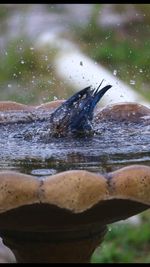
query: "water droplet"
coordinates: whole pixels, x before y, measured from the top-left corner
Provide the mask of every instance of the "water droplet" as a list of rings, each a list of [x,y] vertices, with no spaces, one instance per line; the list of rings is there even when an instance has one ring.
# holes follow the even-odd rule
[[[117,73],[117,70],[114,70],[113,72],[113,76],[114,74],[116,77]]]
[[[133,85],[135,85],[135,80],[130,80],[130,84]]]
[[[55,169],[35,169],[31,171],[31,173],[32,175],[41,176],[53,175],[57,172],[56,171]]]
[[[48,61],[48,57],[46,55],[45,57],[45,61]]]
[[[50,80],[46,81],[49,83],[47,84],[52,84],[54,83]]]
[[[108,40],[106,39],[110,38],[110,36],[106,36],[105,39]]]

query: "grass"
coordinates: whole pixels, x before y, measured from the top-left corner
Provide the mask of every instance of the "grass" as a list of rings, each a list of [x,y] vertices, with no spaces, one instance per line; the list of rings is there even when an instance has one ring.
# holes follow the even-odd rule
[[[116,223],[109,226],[109,230],[105,237],[105,238],[101,246],[96,249],[92,256],[91,263],[150,263],[150,257],[149,253],[150,247],[150,229],[149,225],[150,221],[150,215],[149,210],[140,214],[141,220],[141,225],[135,225],[128,223]]]

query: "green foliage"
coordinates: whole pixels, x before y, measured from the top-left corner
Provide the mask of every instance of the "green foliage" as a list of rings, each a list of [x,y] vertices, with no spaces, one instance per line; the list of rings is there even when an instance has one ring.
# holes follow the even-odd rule
[[[63,86],[56,75],[53,64],[52,64],[55,53],[54,49],[43,49],[38,50],[27,38],[21,37],[10,42],[6,48],[1,51],[0,77],[0,88],[1,100],[10,100],[28,104],[31,103],[40,103],[47,102],[53,100],[54,96],[64,97],[63,93],[66,92],[66,95],[68,95],[69,88],[64,84]]]
[[[113,73],[114,70],[117,70],[117,77],[129,84],[131,79],[135,81],[134,89],[140,92],[147,98],[150,100],[150,95],[149,86],[150,78],[149,74],[150,68],[150,42],[149,38],[150,32],[150,26],[147,22],[147,16],[143,17],[142,21],[130,22],[122,26],[116,25],[116,27],[102,28],[97,24],[98,13],[101,9],[103,5],[98,5],[97,14],[93,8],[93,14],[90,22],[85,28],[81,27],[75,28],[76,34],[76,41],[80,39],[80,45],[83,51],[85,52],[98,63],[103,65]],[[121,13],[120,9],[124,9],[126,5],[114,5]],[[141,12],[146,9],[149,9],[148,5],[141,5]],[[140,6],[138,4],[138,10],[140,10]]]
[[[150,226],[149,228],[150,214],[147,212],[143,212],[143,215],[141,215],[142,221],[140,225],[133,225],[128,223],[124,224],[117,223],[110,225],[109,230],[101,246],[97,248],[93,254],[91,261],[93,263],[133,263],[131,262],[138,263],[146,263],[150,262],[149,249],[150,251]]]
[[[4,19],[5,20],[9,13],[8,9],[4,6],[1,6],[0,11],[0,21],[2,21]]]

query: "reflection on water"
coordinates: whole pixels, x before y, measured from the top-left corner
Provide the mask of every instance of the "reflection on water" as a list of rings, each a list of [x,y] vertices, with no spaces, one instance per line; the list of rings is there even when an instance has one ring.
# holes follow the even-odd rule
[[[15,122],[7,124],[0,123],[0,170],[16,170],[20,172],[31,174],[37,176],[45,176],[54,174],[58,172],[74,169],[86,170],[90,171],[103,173],[112,171],[121,167],[136,163],[141,164],[150,165],[150,125],[145,123],[126,123],[102,122],[94,126],[97,134],[92,137],[76,138],[69,137],[61,138],[50,138],[46,140],[45,138],[38,139],[35,132],[39,133],[43,123],[42,121],[33,126]],[[24,138],[23,131],[29,127],[31,132],[34,128],[32,139],[26,140]]]

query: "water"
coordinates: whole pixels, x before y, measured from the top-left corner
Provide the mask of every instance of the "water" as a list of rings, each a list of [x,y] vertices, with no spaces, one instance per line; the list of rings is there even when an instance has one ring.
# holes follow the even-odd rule
[[[33,175],[39,177],[52,175],[62,171],[77,169],[80,170],[86,170],[98,173],[103,173],[113,171],[119,168],[133,164],[139,164],[150,165],[150,124],[145,122],[148,120],[146,119],[139,123],[115,123],[112,121],[104,122],[94,125],[94,129],[96,129],[97,134],[93,136],[76,138],[70,137],[52,138],[54,137],[44,138],[45,137],[39,138],[40,134],[39,133],[43,124],[49,126],[48,122],[41,122],[30,125],[25,123],[17,123],[17,121],[24,119],[30,120],[31,114],[27,112],[21,113],[17,112],[16,118],[13,113],[7,113],[8,117],[13,119],[13,123],[0,123],[0,170],[12,170]],[[24,138],[24,133],[29,127],[32,134],[33,132],[32,138]],[[46,117],[46,111],[42,116]],[[7,117],[5,112],[5,119],[7,122]],[[33,113],[32,116],[36,116]]]

